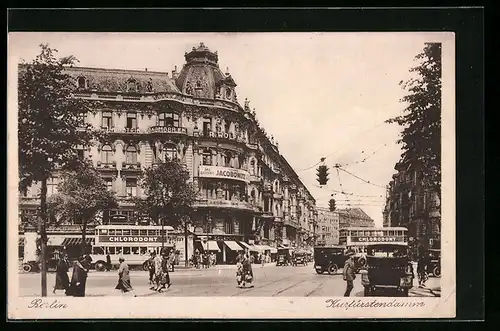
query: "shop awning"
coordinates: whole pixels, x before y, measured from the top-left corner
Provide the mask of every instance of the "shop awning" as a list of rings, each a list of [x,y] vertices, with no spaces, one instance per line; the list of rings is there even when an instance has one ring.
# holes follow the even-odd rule
[[[224,241],[224,244],[232,250],[235,251],[240,251],[244,249],[235,242],[236,241]]]
[[[83,243],[83,239],[81,238],[66,238],[62,241],[61,246],[75,246],[80,245]],[[90,245],[94,244],[94,238],[86,238],[85,241],[85,243]]]
[[[206,242],[204,242],[202,243],[204,251],[216,251],[220,252],[220,249],[216,241],[210,241]]]
[[[52,237],[48,237],[47,245],[50,246],[65,246],[61,243],[63,243],[65,239],[69,239],[61,236],[50,236]]]
[[[255,251],[253,252],[257,251],[254,247],[250,245],[245,242],[241,241],[239,241],[239,244],[242,245],[245,249],[249,249],[251,251]]]

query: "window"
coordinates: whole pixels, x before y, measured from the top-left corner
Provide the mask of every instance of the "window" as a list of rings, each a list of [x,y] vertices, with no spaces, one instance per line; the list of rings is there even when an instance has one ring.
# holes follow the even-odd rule
[[[126,152],[126,163],[129,164],[136,164],[137,162],[137,151],[136,147],[132,146],[128,146]]]
[[[251,175],[255,175],[255,161],[253,158],[250,162],[250,173]]]
[[[104,178],[104,182],[105,180],[107,190],[112,191],[113,191],[113,182],[112,178]]]
[[[142,236],[147,236],[147,230],[139,230],[139,234]]]
[[[47,196],[57,193],[58,178],[54,177],[47,179]]]
[[[112,113],[110,112],[103,112],[102,115],[102,125],[100,125],[104,128],[111,128],[112,126]]]
[[[232,167],[233,165],[233,161],[232,163],[233,156],[231,152],[224,152],[221,154],[222,160],[222,166],[228,167]]]
[[[234,232],[234,225],[232,220],[225,220],[224,225],[224,230],[226,234],[233,234]]]
[[[133,197],[137,196],[137,180],[135,179],[127,179],[126,182],[126,190],[127,196],[131,196]]]
[[[105,164],[110,164],[112,161],[112,150],[111,146],[107,145],[106,145],[102,147],[101,154],[101,162]]]
[[[86,81],[85,77],[79,77],[77,81],[78,87],[80,89],[85,89],[86,87]]]
[[[114,229],[110,229],[109,231],[109,235],[116,235],[116,230]]]
[[[130,231],[132,230],[127,229],[123,229],[123,235],[130,235],[131,234]]]
[[[131,129],[137,129],[137,114],[135,113],[127,113],[127,121],[126,128]]]
[[[138,234],[139,236],[139,230],[131,230],[131,235],[137,236]]]
[[[226,133],[230,133],[230,124],[232,124],[228,121],[225,121],[225,127],[224,125],[225,131]]]
[[[212,119],[210,118],[203,118],[203,132],[204,136],[208,136],[212,129]]]
[[[212,165],[212,154],[210,150],[208,149],[204,149],[203,152],[202,157],[203,157],[202,161],[203,165]]]
[[[133,79],[129,79],[127,82],[127,91],[132,92],[136,92],[137,90],[137,84],[135,80]]]
[[[109,254],[112,255],[114,255],[116,253],[115,248],[116,247],[108,247],[107,249]]]
[[[173,160],[177,159],[177,150],[175,146],[173,145],[166,145],[165,148],[165,155],[168,160]]]
[[[159,116],[159,121],[158,125],[160,126],[169,127],[167,126],[175,127],[179,127],[180,125],[179,115],[175,113],[168,112],[166,113],[160,113]]]
[[[132,254],[138,255],[139,253],[139,247],[132,247]]]
[[[123,254],[126,255],[131,254],[131,248],[129,247],[123,247]]]

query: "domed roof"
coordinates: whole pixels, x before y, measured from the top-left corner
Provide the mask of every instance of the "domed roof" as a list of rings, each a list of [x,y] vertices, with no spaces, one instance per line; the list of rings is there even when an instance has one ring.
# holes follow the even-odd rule
[[[211,99],[218,98],[224,98],[236,102],[236,95],[234,91],[236,84],[229,73],[224,74],[220,69],[218,63],[218,57],[217,52],[213,52],[202,43],[197,47],[193,47],[191,51],[185,53],[185,57],[186,63],[176,79],[176,85],[181,92],[195,97]]]

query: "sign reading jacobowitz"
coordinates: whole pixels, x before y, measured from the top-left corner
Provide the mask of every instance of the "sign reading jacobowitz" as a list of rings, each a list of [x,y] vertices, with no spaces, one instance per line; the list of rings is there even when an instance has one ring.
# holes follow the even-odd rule
[[[199,166],[199,177],[214,178],[218,178],[238,180],[240,181],[249,182],[249,173],[244,170],[224,167],[214,166]]]

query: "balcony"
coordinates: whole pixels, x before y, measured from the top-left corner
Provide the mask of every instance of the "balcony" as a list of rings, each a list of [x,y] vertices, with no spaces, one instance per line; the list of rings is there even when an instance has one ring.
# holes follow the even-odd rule
[[[122,162],[121,172],[125,172],[138,173],[142,172],[141,165],[141,163],[140,162],[132,163]]]
[[[211,199],[201,199],[193,203],[193,207],[200,208],[216,208],[233,209],[245,211],[256,211],[259,209],[254,205],[245,201],[233,200]]]
[[[97,170],[98,170],[102,173],[108,173],[113,174],[117,172],[117,165],[116,161],[108,162],[104,162],[98,161],[97,164]]]
[[[153,126],[148,129],[148,133],[153,134],[164,134],[183,135],[187,135],[187,128],[183,127],[165,126]]]

